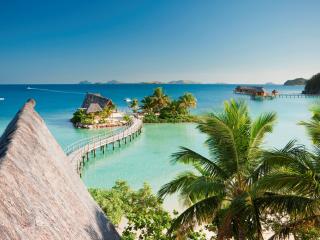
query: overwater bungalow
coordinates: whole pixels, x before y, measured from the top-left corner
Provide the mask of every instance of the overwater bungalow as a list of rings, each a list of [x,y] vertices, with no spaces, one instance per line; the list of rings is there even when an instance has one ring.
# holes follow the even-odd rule
[[[268,94],[266,90],[262,87],[258,86],[237,86],[234,91],[236,93],[249,95],[260,96],[267,96]]]
[[[276,90],[274,90],[270,93],[267,92],[263,87],[259,86],[237,86],[234,91],[234,93],[248,95],[254,100],[273,99],[277,94],[278,96],[278,91]]]

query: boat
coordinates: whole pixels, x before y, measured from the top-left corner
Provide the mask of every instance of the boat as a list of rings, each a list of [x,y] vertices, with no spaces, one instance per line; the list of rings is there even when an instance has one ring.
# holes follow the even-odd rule
[[[29,86],[28,85],[27,90],[30,90],[33,89]]]
[[[4,97],[0,97],[0,101],[4,101],[6,99]]]
[[[129,98],[125,98],[124,101],[128,103],[132,102],[133,101]]]

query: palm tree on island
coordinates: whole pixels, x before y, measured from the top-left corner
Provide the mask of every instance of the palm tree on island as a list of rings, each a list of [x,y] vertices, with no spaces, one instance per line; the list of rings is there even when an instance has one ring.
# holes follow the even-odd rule
[[[197,99],[190,93],[186,93],[180,97],[179,96],[179,100],[178,100],[183,109],[189,110],[191,108],[195,108],[197,104]]]
[[[198,121],[198,117],[190,114],[190,109],[196,107],[197,101],[195,97],[190,93],[186,93],[177,99],[172,99],[167,95],[166,95],[161,87],[157,87],[152,95],[144,97],[141,103],[142,103],[141,108],[143,112],[144,116],[144,122],[150,123],[173,122],[194,122]]]
[[[155,107],[153,108],[155,112],[159,113],[161,109],[169,105],[171,101],[170,102],[170,98],[166,95],[161,87],[159,87],[155,89],[153,95],[151,97],[152,105]]]
[[[133,113],[137,113],[137,112],[139,108],[139,103],[138,99],[134,98],[136,99],[133,99],[130,105],[131,110],[132,108]]]

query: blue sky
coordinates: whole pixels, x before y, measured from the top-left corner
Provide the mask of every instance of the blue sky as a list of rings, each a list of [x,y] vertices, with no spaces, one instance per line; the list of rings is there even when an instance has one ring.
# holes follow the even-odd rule
[[[156,0],[70,1],[0,0],[0,83],[75,83],[83,80],[100,81],[118,80],[126,82],[145,81],[164,81],[185,79],[203,82],[246,83],[280,82],[297,77],[309,77],[320,71],[320,25],[319,17],[320,1],[314,0],[299,1],[293,0],[244,1],[184,0]]]

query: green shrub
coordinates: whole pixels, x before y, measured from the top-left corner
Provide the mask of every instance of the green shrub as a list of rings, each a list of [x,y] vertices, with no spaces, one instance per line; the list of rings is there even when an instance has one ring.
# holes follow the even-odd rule
[[[162,201],[152,193],[150,186],[145,183],[142,188],[136,191],[131,190],[126,182],[121,181],[117,181],[114,187],[110,190],[100,189],[89,189],[89,191],[98,204],[100,205],[102,209],[114,224],[119,224],[122,217],[126,217],[128,220],[128,224],[123,233],[123,239],[148,239],[152,240],[163,239],[167,239],[165,235],[166,230],[170,225],[171,219],[169,213],[164,210],[162,206]]]

